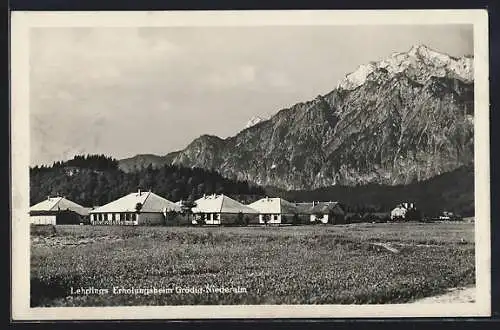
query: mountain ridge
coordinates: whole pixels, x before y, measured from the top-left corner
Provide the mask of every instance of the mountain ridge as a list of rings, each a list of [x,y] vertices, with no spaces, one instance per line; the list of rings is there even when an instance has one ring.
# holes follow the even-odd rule
[[[270,118],[259,122],[226,139],[205,134],[193,140],[185,149],[163,156],[155,161],[217,170],[226,177],[289,189],[313,189],[334,185],[356,185],[374,183],[394,185],[421,181],[472,163],[473,159],[473,59],[467,56],[455,57],[440,53],[418,44],[405,53],[395,53],[385,59],[362,66],[344,77],[333,90],[310,101],[297,103],[289,108],[282,109]],[[120,168],[130,170],[130,166],[120,161]]]

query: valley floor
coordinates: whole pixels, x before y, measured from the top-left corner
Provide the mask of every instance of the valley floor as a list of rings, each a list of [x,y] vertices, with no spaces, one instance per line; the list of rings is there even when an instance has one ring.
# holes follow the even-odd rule
[[[475,277],[474,264],[474,225],[470,223],[389,223],[379,224],[326,225],[287,227],[217,227],[213,228],[86,226],[56,226],[55,232],[33,228],[31,239],[31,306],[103,306],[170,305],[259,304],[355,304],[410,303],[423,298],[446,293],[449,288],[473,286]]]

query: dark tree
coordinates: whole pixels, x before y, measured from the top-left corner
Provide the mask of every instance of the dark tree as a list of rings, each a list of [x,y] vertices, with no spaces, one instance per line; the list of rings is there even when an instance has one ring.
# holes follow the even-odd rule
[[[268,214],[263,214],[262,217],[263,220],[266,226],[267,226],[270,220],[270,215]]]
[[[240,226],[241,226],[245,225],[244,216],[242,212],[239,212],[237,215],[237,219],[236,224]]]
[[[281,222],[282,224],[286,224],[288,220],[286,215],[282,215],[281,218]]]
[[[314,224],[322,224],[322,221],[321,220],[323,219],[324,215],[323,213],[317,213],[315,214],[314,214],[316,218],[314,222]]]
[[[143,206],[143,204],[139,202],[139,203],[136,204],[135,209],[137,214],[139,214]]]

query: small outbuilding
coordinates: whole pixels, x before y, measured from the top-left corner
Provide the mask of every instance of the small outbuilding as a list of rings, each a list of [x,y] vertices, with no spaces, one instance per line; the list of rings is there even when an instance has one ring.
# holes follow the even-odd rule
[[[51,225],[68,224],[78,224],[83,223],[88,216],[90,209],[76,203],[64,197],[49,197],[45,200],[40,202],[30,207],[30,223],[40,225],[53,224]]]
[[[391,220],[404,220],[408,211],[416,209],[414,203],[413,203],[404,202],[399,204],[392,210],[391,211],[390,216]]]
[[[297,203],[295,204],[300,214],[305,214],[309,216],[309,223],[315,223],[319,221],[324,224],[328,223],[337,224],[341,224],[345,223],[345,219],[346,213],[345,211],[339,202],[320,202],[315,201],[307,203]]]
[[[105,205],[96,208],[90,211],[90,222],[94,225],[146,225],[161,224],[165,223],[167,212],[173,211],[180,212],[182,207],[150,191],[146,192],[139,190],[137,192],[131,193]]]

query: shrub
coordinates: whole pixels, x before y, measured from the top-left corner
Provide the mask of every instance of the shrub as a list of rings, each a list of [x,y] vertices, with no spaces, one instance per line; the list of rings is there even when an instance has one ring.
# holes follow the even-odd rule
[[[263,220],[265,225],[267,226],[271,218],[272,217],[268,214],[263,214],[262,217]]]
[[[288,221],[288,220],[287,216],[283,215],[281,217],[281,222],[282,224],[286,224]]]
[[[413,209],[411,209],[407,211],[405,215],[405,220],[408,221],[420,221],[422,218],[421,212],[419,210]]]
[[[33,236],[52,236],[56,235],[57,231],[55,226],[50,224],[48,225],[37,225],[31,224],[30,227],[30,234]]]
[[[239,212],[237,215],[237,220],[236,218],[235,224],[239,226],[244,226],[245,224],[244,216],[242,212]]]

